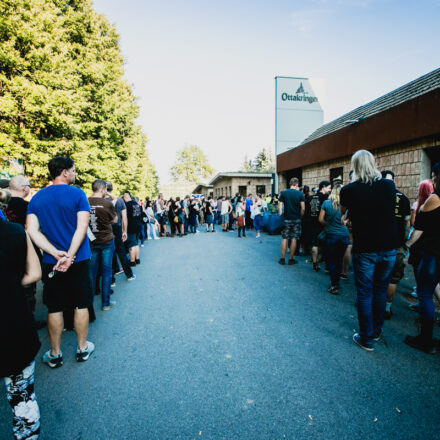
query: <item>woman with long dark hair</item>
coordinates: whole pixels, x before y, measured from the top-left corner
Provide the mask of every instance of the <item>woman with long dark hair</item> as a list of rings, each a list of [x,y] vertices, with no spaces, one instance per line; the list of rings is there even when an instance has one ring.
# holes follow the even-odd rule
[[[236,215],[238,234],[238,238],[241,238],[241,232],[243,235],[243,237],[246,237],[245,220],[245,201],[244,203],[243,198],[240,194],[237,199],[236,206]]]
[[[421,330],[419,335],[415,336],[406,336],[404,343],[412,347],[427,353],[432,353],[436,352],[433,340],[433,328],[435,316],[435,309],[433,301],[433,295],[440,278],[440,168],[440,163],[436,163],[432,170],[432,175],[434,187],[434,191],[420,208],[417,214],[414,226],[415,231],[406,245],[410,248],[416,241],[420,242],[421,259],[418,266],[417,279],[417,293],[419,301],[419,309],[421,324]]]

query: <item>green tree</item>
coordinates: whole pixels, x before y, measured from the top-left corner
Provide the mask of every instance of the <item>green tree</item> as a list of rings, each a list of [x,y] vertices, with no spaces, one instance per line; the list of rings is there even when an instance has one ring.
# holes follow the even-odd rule
[[[177,157],[170,169],[170,175],[174,181],[179,181],[197,183],[208,178],[214,174],[214,169],[211,167],[205,154],[201,149],[201,148],[195,145],[186,146],[177,152]]]
[[[262,150],[258,153],[254,159],[249,159],[247,155],[245,157],[241,167],[239,171],[252,172],[275,172],[275,167],[274,158],[272,153],[270,149],[262,148]]]
[[[96,178],[112,180],[118,190],[127,188],[141,195],[154,195],[157,191],[157,176],[146,151],[146,138],[136,121],[139,112],[137,103],[130,87],[123,78],[123,60],[119,45],[119,37],[115,29],[104,16],[96,13],[90,0],[0,0],[0,158],[23,159],[26,169],[26,173],[34,186],[43,186],[48,182],[47,162],[56,155],[67,155],[74,159],[78,173],[79,183],[88,186]]]

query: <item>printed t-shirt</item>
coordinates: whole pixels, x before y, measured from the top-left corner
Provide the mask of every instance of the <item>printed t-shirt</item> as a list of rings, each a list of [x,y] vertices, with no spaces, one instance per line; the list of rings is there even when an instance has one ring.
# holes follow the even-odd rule
[[[322,193],[322,192],[319,191],[311,197],[310,202],[310,217],[312,221],[312,224],[321,227],[320,223],[319,222],[319,214],[323,203],[327,200],[328,196],[328,195]]]
[[[24,226],[26,222],[27,209],[29,203],[23,199],[19,197],[11,197],[9,202],[5,211],[7,218],[11,222],[20,224]]]
[[[127,230],[128,233],[139,233],[141,229],[142,224],[141,219],[141,208],[139,204],[133,200],[126,202],[127,214],[127,219],[128,223]]]
[[[92,243],[92,245],[108,244],[114,237],[112,227],[113,221],[116,215],[116,211],[112,202],[103,198],[95,197],[91,197],[88,199],[90,206],[90,228],[96,238]]]
[[[348,215],[352,222],[353,244],[353,253],[362,253],[386,251],[398,248],[398,241],[396,235],[395,207],[396,203],[396,189],[393,181],[385,179],[379,179],[370,184],[362,183],[359,181],[353,182],[343,187],[340,194],[340,202],[342,206],[348,209]]]
[[[406,241],[405,232],[405,226],[407,222],[405,218],[411,215],[410,204],[409,199],[401,192],[398,190],[396,190],[396,205],[395,209],[396,225],[398,243],[398,247],[402,247]]]
[[[331,200],[327,200],[322,204],[321,209],[326,212],[325,218],[326,224],[325,229],[326,233],[331,234],[348,236],[349,232],[347,227],[341,223],[341,217],[339,209],[334,209]]]
[[[301,220],[301,202],[305,202],[304,194],[298,190],[294,189],[286,189],[281,192],[279,199],[284,205],[284,220]]]
[[[53,246],[57,249],[68,252],[72,239],[77,227],[77,213],[83,211],[90,212],[90,207],[86,195],[81,189],[65,184],[58,184],[49,186],[37,192],[31,200],[29,204],[27,213],[36,215],[39,221],[41,231]],[[76,254],[75,263],[90,259],[91,253],[88,239],[84,239]],[[55,264],[56,262],[55,258],[48,254],[44,253],[42,263]]]

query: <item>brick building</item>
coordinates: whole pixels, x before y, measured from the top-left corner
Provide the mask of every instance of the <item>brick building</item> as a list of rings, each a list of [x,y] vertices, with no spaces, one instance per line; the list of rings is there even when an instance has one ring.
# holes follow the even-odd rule
[[[264,195],[270,193],[272,188],[272,173],[240,172],[225,172],[223,173],[219,173],[209,182],[213,187],[213,193],[214,197],[225,196],[232,196],[238,193],[244,196],[250,194],[260,194]]]
[[[390,169],[396,174],[395,185],[412,200],[416,200],[418,183],[422,180],[430,177],[431,166],[440,159],[440,69],[437,69],[367,104],[360,107],[317,129],[297,147],[277,156],[277,169],[280,191],[285,188],[291,177],[298,177],[302,185],[317,186],[321,180],[331,180],[336,177],[341,176],[344,184],[348,183],[349,177],[351,154],[360,149],[367,149],[375,155],[379,170]]]

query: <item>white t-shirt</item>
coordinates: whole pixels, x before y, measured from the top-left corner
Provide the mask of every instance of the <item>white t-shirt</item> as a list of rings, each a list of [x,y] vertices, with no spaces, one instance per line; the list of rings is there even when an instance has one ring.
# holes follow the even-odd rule
[[[223,215],[228,214],[230,203],[229,205],[229,201],[225,201],[227,200],[223,201],[222,200],[221,211],[221,215]]]

